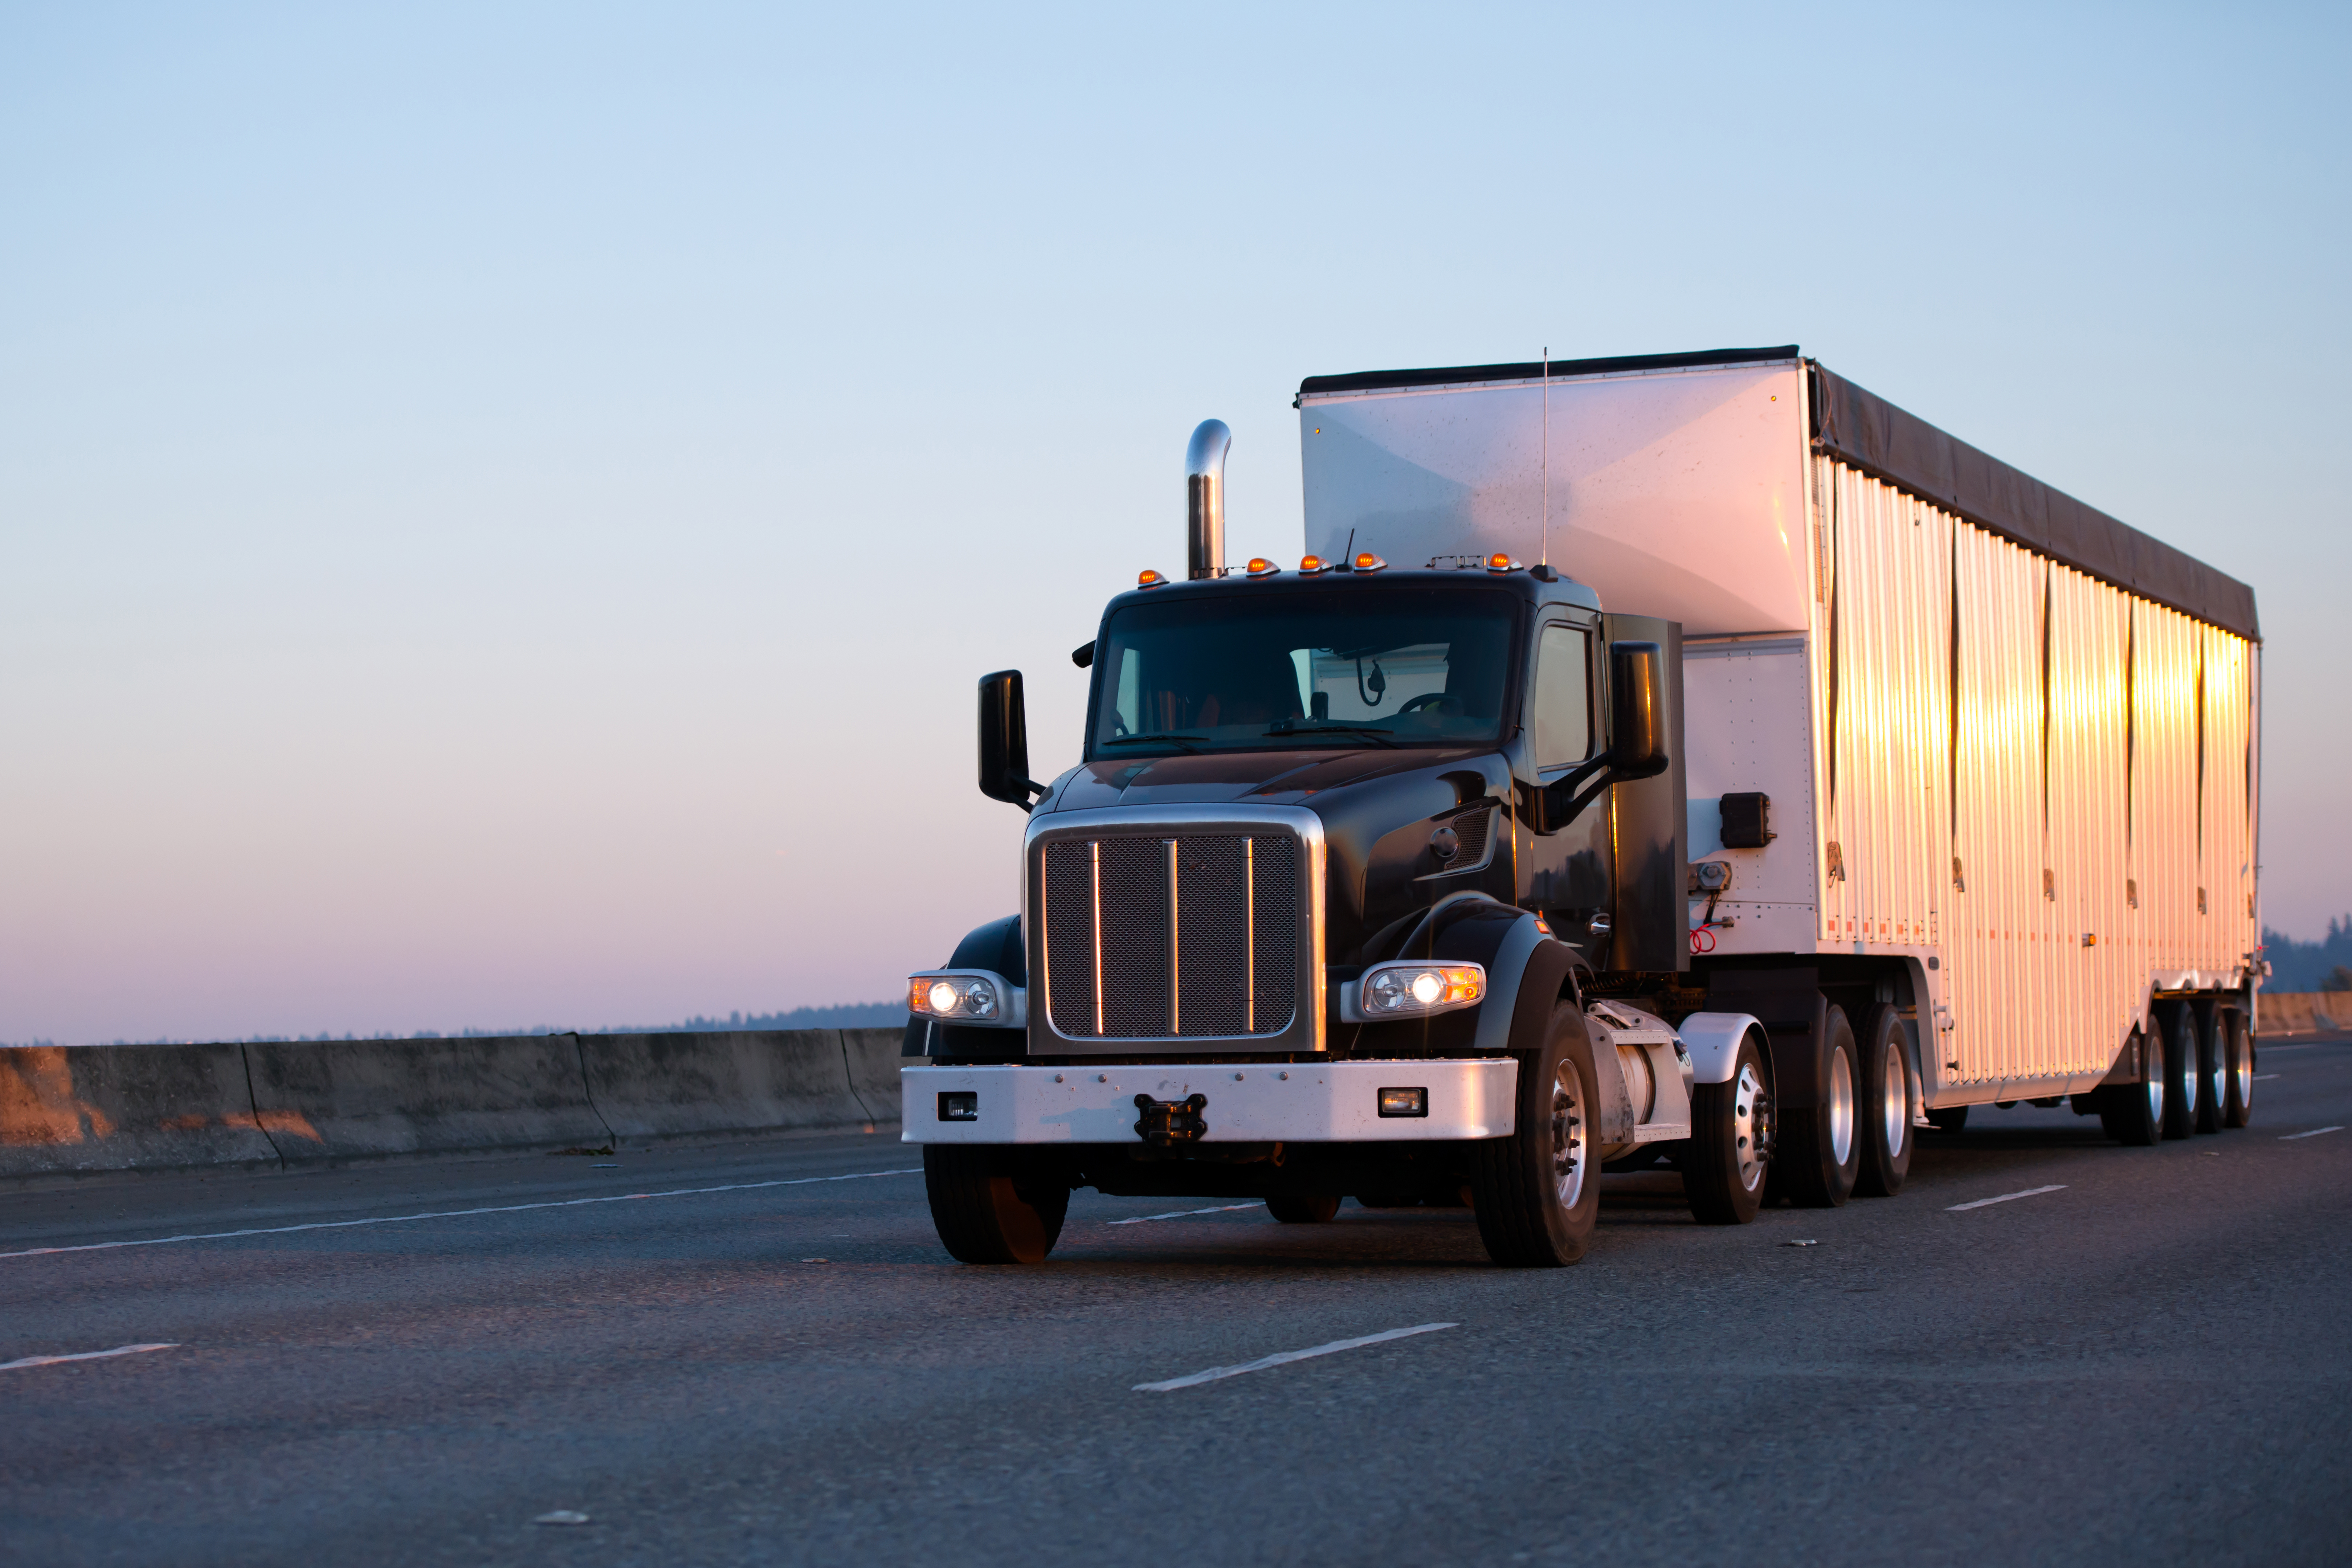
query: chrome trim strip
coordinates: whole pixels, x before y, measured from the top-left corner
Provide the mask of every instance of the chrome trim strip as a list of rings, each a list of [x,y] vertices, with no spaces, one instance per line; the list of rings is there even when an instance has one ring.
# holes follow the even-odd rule
[[[1168,917],[1169,1017],[1171,1035],[1181,1035],[1181,975],[1180,903],[1181,861],[1180,840],[1171,837],[1164,841],[1168,872]]]

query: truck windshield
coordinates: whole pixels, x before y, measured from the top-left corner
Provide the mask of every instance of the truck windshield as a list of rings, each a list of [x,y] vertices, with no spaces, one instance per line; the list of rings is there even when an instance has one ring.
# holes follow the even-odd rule
[[[1444,745],[1499,740],[1516,601],[1507,594],[1466,589],[1255,594],[1133,605],[1113,616],[1103,653],[1098,706],[1090,728],[1090,756],[1325,746]]]

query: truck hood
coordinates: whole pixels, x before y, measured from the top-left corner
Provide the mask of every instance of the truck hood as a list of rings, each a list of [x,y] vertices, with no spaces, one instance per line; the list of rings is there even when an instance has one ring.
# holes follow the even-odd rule
[[[1057,784],[1046,812],[1121,806],[1232,803],[1300,804],[1318,795],[1393,774],[1420,771],[1489,749],[1475,746],[1460,750],[1426,748],[1272,751],[1095,761],[1079,766]]]

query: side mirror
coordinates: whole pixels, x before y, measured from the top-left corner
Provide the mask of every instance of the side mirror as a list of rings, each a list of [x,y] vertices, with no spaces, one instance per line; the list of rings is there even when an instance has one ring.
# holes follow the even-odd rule
[[[1664,749],[1663,700],[1664,686],[1664,653],[1657,643],[1621,641],[1610,645],[1611,723],[1607,761],[1610,773],[1619,779],[1647,778],[1665,771],[1670,762]]]
[[[1029,780],[1023,679],[1018,670],[1005,670],[983,676],[979,682],[979,787],[983,795],[1028,809],[1032,794],[1043,794],[1042,787]]]

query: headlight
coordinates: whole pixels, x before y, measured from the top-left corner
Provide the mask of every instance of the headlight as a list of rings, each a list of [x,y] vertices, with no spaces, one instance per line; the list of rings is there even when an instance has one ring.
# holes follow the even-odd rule
[[[992,1021],[997,1017],[1002,1003],[996,984],[989,978],[968,975],[918,975],[909,979],[908,1005],[912,1013],[950,1020]]]
[[[1486,979],[1482,964],[1391,964],[1374,967],[1362,976],[1359,985],[1360,1008],[1367,1018],[1428,1015],[1475,1005],[1484,998]]]

